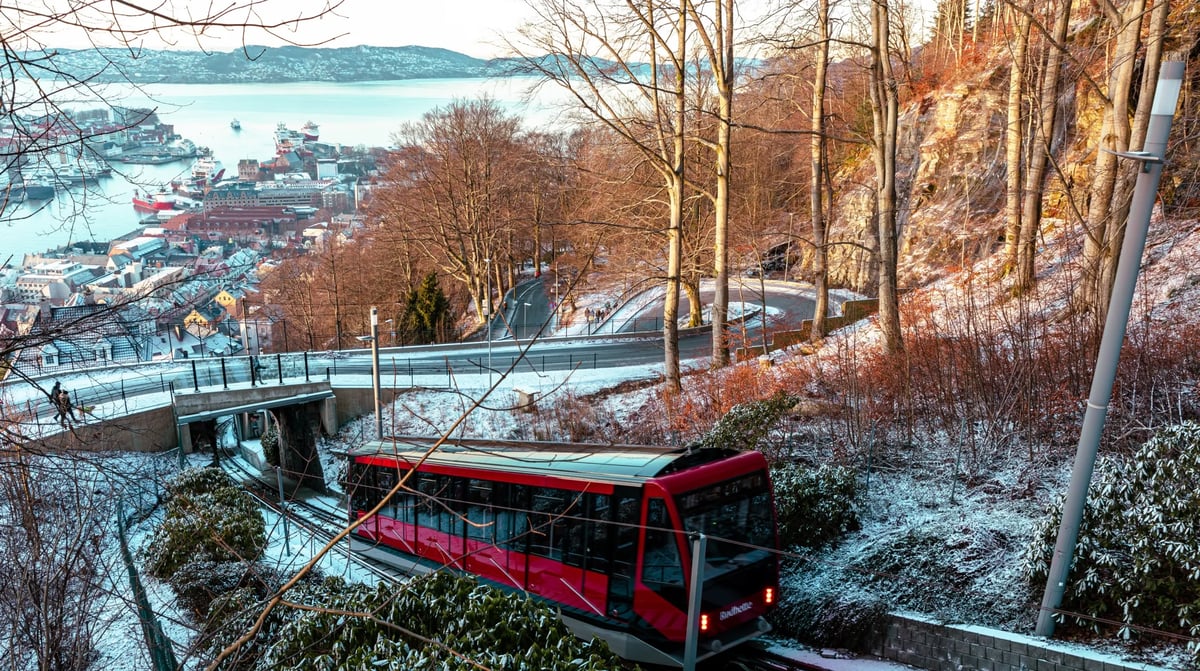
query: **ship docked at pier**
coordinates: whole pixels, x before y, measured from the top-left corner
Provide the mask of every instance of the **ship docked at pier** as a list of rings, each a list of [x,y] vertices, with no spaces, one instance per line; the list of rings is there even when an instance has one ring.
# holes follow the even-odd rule
[[[300,130],[288,127],[286,123],[281,122],[277,124],[274,135],[275,141],[276,155],[283,155],[293,152],[302,152],[306,151],[304,144],[315,142],[319,140],[319,126],[311,120],[304,124]]]

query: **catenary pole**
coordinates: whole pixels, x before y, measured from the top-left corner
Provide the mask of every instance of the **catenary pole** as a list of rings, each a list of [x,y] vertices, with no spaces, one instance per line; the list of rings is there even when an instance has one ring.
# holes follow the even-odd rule
[[[370,325],[371,331],[370,335],[372,356],[372,383],[374,403],[376,440],[382,440],[381,394],[379,354],[378,309],[373,306],[370,310]]]
[[[685,629],[685,635],[684,654],[682,662],[682,671],[695,671],[697,662],[700,630],[700,624],[704,578],[704,566],[706,558],[707,535],[700,533],[691,537],[690,543],[692,551],[691,574],[688,597],[687,623]]]
[[[490,257],[485,259],[487,279],[486,277],[487,286],[484,309],[484,314],[487,321],[487,334],[489,383],[489,387],[491,382],[492,366],[492,324],[493,320],[492,307],[491,284],[490,261]]]
[[[1069,487],[1063,508],[1063,513],[1035,631],[1038,636],[1053,636],[1056,613],[1062,603],[1068,574],[1075,550],[1087,495],[1114,382],[1149,224],[1165,157],[1167,142],[1181,87],[1184,70],[1184,62],[1172,61],[1162,63],[1143,150],[1118,155],[1141,162],[1133,194],[1117,270]]]

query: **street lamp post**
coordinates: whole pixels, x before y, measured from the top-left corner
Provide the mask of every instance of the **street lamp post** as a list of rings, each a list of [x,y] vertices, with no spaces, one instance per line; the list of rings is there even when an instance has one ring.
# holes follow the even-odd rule
[[[523,311],[522,326],[524,330],[522,335],[527,338],[529,329],[528,320],[528,308],[531,304],[528,302],[523,302]]]
[[[490,278],[490,258],[485,258],[487,287],[484,308],[484,314],[487,321],[487,333],[488,357],[489,379],[490,379],[492,367],[492,302]]]
[[[372,307],[370,313],[370,322],[371,330],[370,339],[372,351],[372,381],[374,400],[376,439],[382,439],[381,397],[379,363],[378,320],[378,307]]]

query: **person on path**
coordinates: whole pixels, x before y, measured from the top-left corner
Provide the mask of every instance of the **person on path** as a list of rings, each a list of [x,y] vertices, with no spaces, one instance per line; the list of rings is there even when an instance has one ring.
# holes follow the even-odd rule
[[[54,418],[54,421],[60,421],[62,416],[62,409],[60,397],[60,390],[61,382],[56,380],[53,386],[47,395],[49,400],[56,410]]]
[[[71,423],[75,422],[69,391],[62,388],[59,392],[59,403],[58,403],[60,419],[60,423],[65,420]]]

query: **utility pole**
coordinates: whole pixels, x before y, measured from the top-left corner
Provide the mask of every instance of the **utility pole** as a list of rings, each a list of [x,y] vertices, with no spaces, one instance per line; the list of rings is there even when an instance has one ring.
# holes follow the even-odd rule
[[[492,323],[493,319],[492,310],[491,281],[490,266],[490,258],[485,258],[486,270],[486,279],[487,287],[484,308],[484,314],[487,321],[487,335],[489,382],[491,378],[492,364]]]
[[[689,542],[692,552],[692,557],[685,636],[684,651],[682,666],[683,671],[695,671],[697,662],[704,575],[704,565],[706,557],[707,535],[700,533],[691,537]]]
[[[378,308],[373,306],[370,312],[370,320],[371,332],[370,337],[372,352],[372,381],[374,400],[376,438],[382,440],[381,394],[379,362]]]
[[[1063,508],[1063,513],[1035,631],[1036,635],[1048,637],[1054,635],[1055,613],[1061,606],[1082,520],[1084,508],[1114,383],[1149,224],[1160,178],[1169,134],[1183,79],[1184,63],[1180,61],[1162,62],[1143,151],[1117,154],[1141,162],[1133,194],[1117,270],[1069,487]]]

